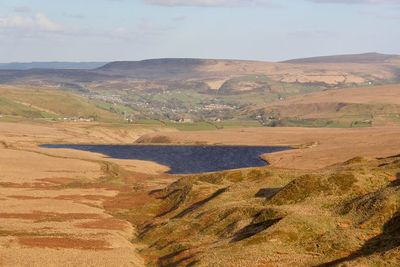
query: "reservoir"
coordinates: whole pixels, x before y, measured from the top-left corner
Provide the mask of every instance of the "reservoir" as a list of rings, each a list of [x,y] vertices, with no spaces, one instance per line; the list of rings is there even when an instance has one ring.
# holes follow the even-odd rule
[[[187,174],[211,172],[234,169],[265,166],[268,163],[261,159],[259,155],[282,151],[290,149],[289,147],[258,146],[189,146],[167,145],[82,145],[60,144],[47,144],[40,146],[46,148],[53,148],[72,149],[100,153],[112,158],[121,159],[127,159],[151,161],[170,167],[169,174]]]

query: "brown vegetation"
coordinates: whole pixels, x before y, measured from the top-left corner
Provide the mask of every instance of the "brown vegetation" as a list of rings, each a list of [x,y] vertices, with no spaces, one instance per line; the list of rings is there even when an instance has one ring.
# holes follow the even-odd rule
[[[318,171],[300,171],[270,167],[257,169],[191,176],[182,178],[161,191],[152,193],[158,210],[153,208],[146,212],[153,212],[153,217],[143,224],[139,233],[139,239],[149,245],[142,252],[150,266],[185,266],[189,265],[212,266],[220,265],[229,266],[250,266],[256,264],[264,266],[311,266],[345,262],[352,266],[366,265],[373,266],[377,263],[393,266],[399,263],[400,236],[396,225],[400,205],[399,182],[391,179],[400,171],[399,157],[377,159],[359,158]]]
[[[194,144],[199,141],[203,143],[210,144],[249,145],[278,145],[298,147],[299,149],[270,154],[265,157],[272,165],[280,167],[306,169],[316,169],[342,162],[361,155],[372,157],[383,157],[397,154],[400,146],[400,126],[389,126],[387,127],[378,127],[354,129],[338,129],[285,127],[267,128],[227,129],[226,130],[214,131],[163,133],[152,134],[144,136],[140,139],[142,143],[152,139],[150,138],[155,135],[164,135],[173,140],[174,143],[183,144]]]
[[[112,218],[108,218],[106,219],[102,219],[85,223],[79,224],[76,226],[78,227],[90,229],[96,229],[115,230],[123,230],[127,228],[127,224],[130,225],[125,221],[124,221]]]
[[[109,249],[109,244],[103,240],[88,240],[76,238],[60,237],[18,237],[18,241],[21,245],[31,247],[47,248],[66,249],[75,248],[73,249],[94,250],[102,250]]]
[[[113,162],[105,160],[104,156],[95,154],[70,151],[52,151],[35,147],[39,143],[45,143],[77,138],[82,141],[89,137],[83,133],[86,125],[75,125],[71,127],[61,127],[45,123],[26,122],[22,123],[2,123],[0,125],[0,140],[4,140],[0,148],[0,197],[2,204],[0,208],[0,225],[1,231],[0,249],[1,265],[14,266],[25,266],[31,263],[37,266],[85,266],[89,265],[104,266],[115,264],[122,266],[143,266],[143,261],[137,254],[135,245],[128,241],[134,236],[134,230],[128,222],[116,219],[107,214],[102,206],[103,202],[116,196],[120,190],[127,190],[128,186],[123,182],[132,174]],[[120,162],[126,165],[136,166],[139,162]],[[29,263],[24,259],[29,258]],[[152,166],[149,162],[146,166]],[[80,138],[78,133],[82,133]]]
[[[52,221],[62,221],[71,220],[92,219],[96,219],[101,218],[101,215],[97,214],[77,213],[65,213],[43,212],[33,212],[31,213],[0,213],[0,218],[5,219],[19,219],[30,220],[41,221],[45,220]]]
[[[143,259],[139,258],[138,248],[140,243],[140,254],[149,266],[303,266],[338,264],[374,266],[378,265],[397,266],[400,261],[399,256],[400,159],[397,155],[400,145],[400,127],[395,123],[373,123],[373,127],[356,129],[255,128],[196,132],[163,131],[143,126],[128,127],[98,123],[56,123],[27,121],[18,123],[0,122],[0,129],[0,219],[0,265],[19,266],[24,258],[50,266],[49,259],[56,259],[58,265],[100,265],[143,266]],[[288,145],[298,148],[265,156],[271,166],[206,174],[175,176],[163,174],[169,167],[147,162],[110,159],[98,154],[68,150],[53,150],[36,147],[41,143],[129,143],[144,135],[139,142],[197,144]],[[386,86],[380,91],[376,88],[351,89],[347,91],[334,90],[311,95],[309,101],[299,97],[273,105],[284,112],[292,112],[286,106],[299,108],[309,116],[313,108],[331,114],[343,100],[376,108],[383,103],[391,103],[384,110],[397,110],[398,95],[396,86]],[[219,63],[208,67],[220,67]],[[310,104],[310,111],[304,108]]]

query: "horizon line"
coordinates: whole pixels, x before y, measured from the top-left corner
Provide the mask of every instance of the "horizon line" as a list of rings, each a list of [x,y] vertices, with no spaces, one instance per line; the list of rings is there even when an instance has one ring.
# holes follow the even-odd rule
[[[20,61],[0,62],[0,64],[23,64],[46,63],[101,63],[124,62],[137,62],[153,60],[172,59],[184,59],[207,60],[216,60],[239,61],[244,61],[265,62],[278,63],[293,60],[307,59],[323,57],[345,56],[358,55],[363,55],[374,54],[390,56],[400,56],[400,54],[393,54],[387,53],[389,54],[378,52],[363,52],[361,53],[355,53],[333,54],[318,55],[312,56],[300,57],[288,58],[281,60],[273,60],[251,59],[246,59],[224,58],[218,58],[196,57],[165,57],[147,58],[132,60],[128,59],[128,60],[86,60],[88,61],[80,60],[75,61],[71,60],[61,60],[27,61]]]

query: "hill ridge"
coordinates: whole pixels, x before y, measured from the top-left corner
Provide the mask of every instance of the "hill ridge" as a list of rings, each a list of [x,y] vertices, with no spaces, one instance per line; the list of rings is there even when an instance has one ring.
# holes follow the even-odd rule
[[[364,63],[368,64],[382,62],[386,61],[390,59],[400,57],[399,55],[390,54],[386,54],[374,52],[367,52],[369,53],[353,54],[348,54],[332,55],[324,56],[310,57],[294,59],[283,61],[280,63],[302,64],[321,63],[325,63],[325,64],[329,63],[333,64],[334,63]]]

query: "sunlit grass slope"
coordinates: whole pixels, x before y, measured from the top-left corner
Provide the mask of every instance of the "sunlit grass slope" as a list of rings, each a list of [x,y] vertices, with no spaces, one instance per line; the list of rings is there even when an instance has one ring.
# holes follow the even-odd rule
[[[164,189],[151,192],[152,201],[148,200],[144,206],[123,214],[134,223],[141,225],[139,232],[139,240],[149,245],[141,251],[150,266],[318,266],[350,263],[345,266],[398,266],[400,251],[400,156],[381,159],[355,158],[347,162],[316,171],[302,171],[270,167],[255,169],[232,171],[184,177]]]
[[[50,119],[79,118],[79,117],[87,119],[91,118],[100,121],[118,121],[122,119],[119,115],[102,108],[85,98],[69,92],[60,91],[55,89],[47,89],[20,87],[0,87],[0,114],[4,116],[11,116],[32,119]]]

